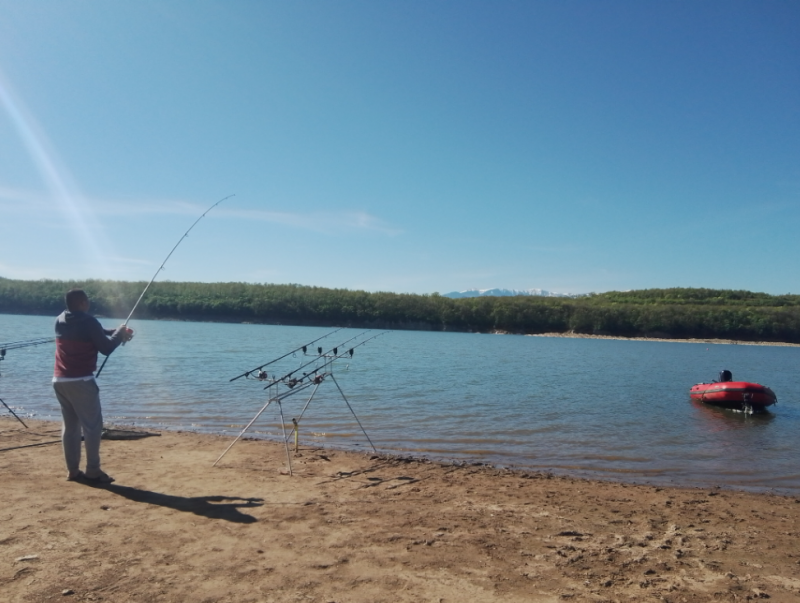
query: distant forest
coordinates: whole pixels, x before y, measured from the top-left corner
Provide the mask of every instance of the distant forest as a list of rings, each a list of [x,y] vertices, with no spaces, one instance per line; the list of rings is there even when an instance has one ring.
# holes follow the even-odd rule
[[[678,288],[592,294],[575,298],[554,298],[527,296],[449,299],[438,294],[424,295],[358,291],[295,285],[224,283],[163,282],[154,282],[139,306],[134,318],[297,325],[339,326],[440,331],[503,332],[522,334],[565,332],[629,337],[704,338],[800,343],[800,295],[772,295],[742,291]],[[98,315],[125,319],[147,282],[24,280],[0,279],[0,313],[56,315],[64,309],[63,294],[72,287],[83,287],[93,301],[92,312]]]

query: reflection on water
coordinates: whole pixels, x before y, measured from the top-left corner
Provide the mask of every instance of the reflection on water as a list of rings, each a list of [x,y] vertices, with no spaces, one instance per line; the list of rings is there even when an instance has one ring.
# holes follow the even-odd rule
[[[383,451],[426,455],[437,459],[485,462],[592,477],[684,485],[719,485],[758,490],[771,489],[800,493],[800,454],[795,443],[800,432],[800,387],[794,378],[800,348],[569,339],[396,331],[358,349],[351,364],[337,367],[336,378],[375,445]],[[314,339],[333,329],[256,325],[136,321],[137,339],[113,354],[99,381],[107,420],[153,428],[180,429],[236,435],[266,401],[262,383],[243,379],[230,383],[228,379]],[[53,346],[10,351],[3,363],[0,396],[13,408],[30,416],[59,419],[51,384]],[[334,384],[328,380],[320,387],[300,425],[300,442],[367,450],[369,445]],[[738,378],[770,385],[782,401],[768,413],[750,416],[689,401],[690,385],[715,377],[721,368],[730,368]],[[53,318],[0,315],[0,342],[50,335]],[[274,439],[282,437],[280,410],[272,405],[254,425],[250,435]],[[309,360],[298,352],[269,368],[282,375]],[[281,405],[287,421],[298,416],[308,397],[300,394]],[[361,332],[346,328],[324,343],[327,349]]]
[[[710,405],[701,401],[690,399],[690,403],[697,411],[697,419],[708,428],[709,432],[716,432],[743,429],[757,429],[774,420],[776,416],[769,408],[761,412],[751,414]]]

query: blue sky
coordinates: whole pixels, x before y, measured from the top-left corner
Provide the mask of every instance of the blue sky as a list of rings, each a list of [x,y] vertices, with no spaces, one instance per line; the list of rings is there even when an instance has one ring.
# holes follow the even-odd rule
[[[569,293],[679,286],[745,289],[775,293],[800,293],[800,42],[800,5],[796,2],[489,1],[391,2],[89,2],[0,0],[0,276],[28,279],[53,278],[149,280],[186,228],[216,200],[235,194],[203,219],[175,252],[158,280],[272,282],[414,293],[496,287],[540,288]]]

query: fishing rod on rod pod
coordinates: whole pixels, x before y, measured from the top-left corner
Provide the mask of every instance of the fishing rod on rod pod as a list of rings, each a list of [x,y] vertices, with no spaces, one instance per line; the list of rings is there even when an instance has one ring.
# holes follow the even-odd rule
[[[249,377],[253,372],[260,371],[264,368],[297,352],[302,350],[304,354],[307,352],[307,348],[317,342],[343,329],[345,327],[339,327],[333,331],[322,336],[289,352],[273,360],[230,379],[229,382],[234,381],[243,377]]]
[[[17,349],[51,343],[55,341],[55,338],[51,337],[44,338],[35,338],[37,339],[18,341],[14,342],[0,343],[0,361],[5,360],[7,350]]]
[[[329,357],[327,362],[302,378],[300,388],[304,388],[313,384],[316,388],[302,409],[299,416],[293,419],[295,437],[297,438],[299,427],[299,422],[303,417],[310,404],[316,390],[327,377],[330,376],[345,403],[352,414],[363,433],[373,450],[377,452],[377,450],[351,405],[334,375],[332,365],[330,370],[314,375],[341,358],[353,359],[355,349],[382,335],[388,333],[388,331],[383,331],[369,338],[350,348],[344,354],[338,355],[335,347],[334,350],[334,355]],[[302,379],[310,378],[308,382],[304,383]],[[289,385],[291,391],[292,386]]]
[[[183,240],[188,237],[189,233],[200,220],[215,207],[224,201],[236,195],[232,194],[221,199],[212,205],[199,217],[192,224],[186,232],[181,237],[169,253],[156,271],[149,283],[145,287],[130,312],[122,326],[127,327],[129,321],[149,288],[155,280],[161,270],[163,270],[166,263]],[[108,360],[109,356],[106,356],[100,368],[97,372],[96,377],[99,377],[105,365]]]
[[[4,343],[0,343],[0,358],[4,358],[6,350],[16,349],[44,344],[53,342],[56,338],[52,337],[41,337],[35,339]]]
[[[292,371],[286,375],[282,377],[273,379],[272,383],[277,383],[282,381],[290,377],[294,373],[318,361],[319,357],[323,356],[322,347],[317,347],[318,355],[315,359],[307,363],[300,366]],[[298,348],[266,364],[270,364],[284,358],[293,353],[299,350],[303,350],[305,355],[309,355],[307,352],[307,347],[312,344],[306,344],[305,346],[301,346]],[[264,381],[268,378],[266,373],[262,373],[258,374],[256,378],[260,381]],[[260,369],[254,369],[246,373],[233,378],[228,381],[231,382],[239,378]],[[358,334],[344,343],[346,343],[363,335],[368,331],[365,331]],[[310,343],[314,343],[320,339],[325,337],[321,337]],[[336,332],[343,329],[344,327],[338,329],[333,332]],[[333,333],[329,333],[329,335]],[[333,349],[337,349],[338,347]]]
[[[322,347],[318,348],[318,356],[312,360],[300,366],[283,376],[272,380],[273,381],[263,388],[267,389],[279,383],[286,383],[286,380],[291,378],[293,374],[309,366],[318,362],[321,357],[331,354],[334,350],[338,350],[338,348],[343,346],[357,338],[362,336],[369,331],[363,331],[335,347],[323,354]],[[299,382],[298,380],[294,380],[295,384]]]
[[[48,337],[44,338],[38,338],[34,339],[3,343],[0,343],[0,361],[5,360],[7,350],[16,349],[40,345],[55,341],[54,337]],[[28,427],[24,422],[4,400],[0,399],[0,403],[27,429]]]
[[[320,354],[317,359],[305,365],[312,364],[323,357],[328,359],[326,362],[307,373],[303,373],[303,377],[292,379],[288,382],[285,381],[286,377],[280,380],[275,380],[263,388],[267,389],[282,382],[291,388],[303,383],[305,379],[313,377],[323,369],[329,366],[337,360],[353,358],[354,350],[374,339],[389,332],[390,331],[383,331],[349,348],[342,354],[338,354],[338,349],[344,345],[343,343],[324,354]],[[311,380],[313,383],[320,375]],[[304,367],[300,367],[292,372],[295,372]],[[349,343],[353,338],[344,343]]]

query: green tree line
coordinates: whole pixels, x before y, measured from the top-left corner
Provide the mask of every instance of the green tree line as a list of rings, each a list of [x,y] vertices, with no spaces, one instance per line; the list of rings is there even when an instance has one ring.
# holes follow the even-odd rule
[[[800,343],[800,296],[725,290],[676,288],[594,294],[572,298],[549,298],[528,296],[449,299],[437,294],[425,295],[334,289],[297,285],[226,283],[163,282],[154,282],[137,309],[135,318],[330,326],[334,325],[377,328],[485,332],[497,331],[525,334],[549,332],[681,338],[716,338]],[[70,281],[46,280],[28,281],[0,278],[0,313],[56,315],[64,309],[63,294],[73,286],[85,289],[93,301],[93,312],[106,317],[125,318],[147,283],[98,280]]]

